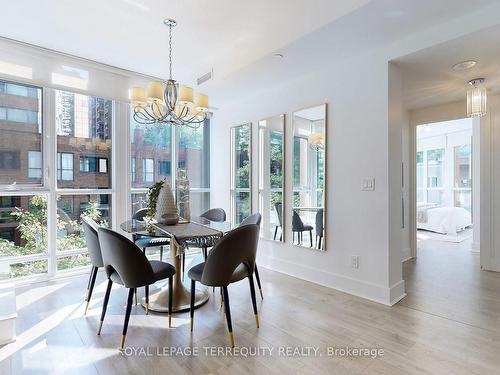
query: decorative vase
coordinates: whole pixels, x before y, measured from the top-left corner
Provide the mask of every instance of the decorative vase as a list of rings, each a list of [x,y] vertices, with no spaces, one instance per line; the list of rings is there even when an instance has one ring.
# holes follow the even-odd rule
[[[179,218],[177,207],[175,203],[174,197],[171,188],[169,184],[165,182],[162,187],[158,196],[156,207],[156,211],[155,218],[158,223],[162,224],[173,225],[177,223]]]
[[[190,199],[189,201],[190,193],[189,181],[187,178],[187,171],[184,169],[179,169],[177,172],[176,186],[177,202],[179,210],[179,216],[188,221],[190,220]]]

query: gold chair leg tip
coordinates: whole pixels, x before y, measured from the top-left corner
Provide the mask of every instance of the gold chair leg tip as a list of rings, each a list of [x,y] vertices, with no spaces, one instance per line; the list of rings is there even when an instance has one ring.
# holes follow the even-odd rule
[[[148,315],[149,313],[149,303],[146,303],[145,306],[145,314]]]
[[[235,346],[234,341],[234,337],[233,332],[229,332],[229,334],[231,346],[233,349]]]
[[[169,314],[169,318],[168,325],[169,323],[169,328],[172,328],[171,322],[172,320],[172,316],[173,315]]]
[[[259,289],[261,298],[263,301],[264,297],[263,299],[263,294],[262,289]]]
[[[120,346],[119,350],[122,351],[124,350],[124,347],[126,335],[122,335],[121,338],[120,342]]]
[[[260,326],[259,322],[259,318],[258,314],[255,314],[255,317],[257,328],[261,327]]]
[[[84,315],[86,315],[88,310],[90,301],[89,300],[86,304],[85,311],[84,310]]]
[[[97,335],[100,335],[101,333],[102,327],[103,325],[103,321],[100,321],[99,323]]]

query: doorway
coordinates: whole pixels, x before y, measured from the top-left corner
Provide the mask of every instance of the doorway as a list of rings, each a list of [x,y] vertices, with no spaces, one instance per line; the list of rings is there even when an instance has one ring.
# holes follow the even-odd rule
[[[475,204],[474,194],[475,184],[473,173],[473,119],[467,118],[435,123],[423,124],[416,127],[416,177],[416,233],[417,253],[426,251],[437,252],[431,249],[441,249],[446,248],[450,251],[472,251],[473,246],[474,222],[476,218],[474,214]]]

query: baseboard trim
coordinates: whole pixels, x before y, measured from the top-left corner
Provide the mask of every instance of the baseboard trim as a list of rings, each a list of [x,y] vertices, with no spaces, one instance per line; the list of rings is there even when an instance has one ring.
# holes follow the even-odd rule
[[[402,251],[402,262],[404,262],[412,258],[413,258],[411,254],[411,248],[407,247],[409,248],[403,248]]]
[[[476,253],[480,253],[480,243],[477,242],[473,242],[471,246],[471,252]]]
[[[259,257],[259,266],[281,273],[343,292],[388,306],[392,306],[405,296],[404,289],[404,280],[399,281],[391,287],[385,287],[377,284],[322,270],[287,260],[271,257]]]

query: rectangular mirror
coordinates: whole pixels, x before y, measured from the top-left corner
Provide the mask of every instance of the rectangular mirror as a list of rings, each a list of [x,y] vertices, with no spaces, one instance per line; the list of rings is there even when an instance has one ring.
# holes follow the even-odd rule
[[[231,197],[231,221],[234,226],[240,225],[241,221],[251,214],[251,170],[251,122],[243,125],[231,127],[231,189],[230,193]]]
[[[258,142],[259,146],[259,211],[262,216],[261,230],[260,233],[261,237],[270,240],[283,241],[283,207],[284,185],[284,126],[285,114],[276,116],[261,120],[259,122]]]
[[[326,162],[326,104],[300,110],[293,113],[293,171],[292,222],[292,240],[295,245],[322,250],[325,250],[324,232],[326,212],[325,198]]]

